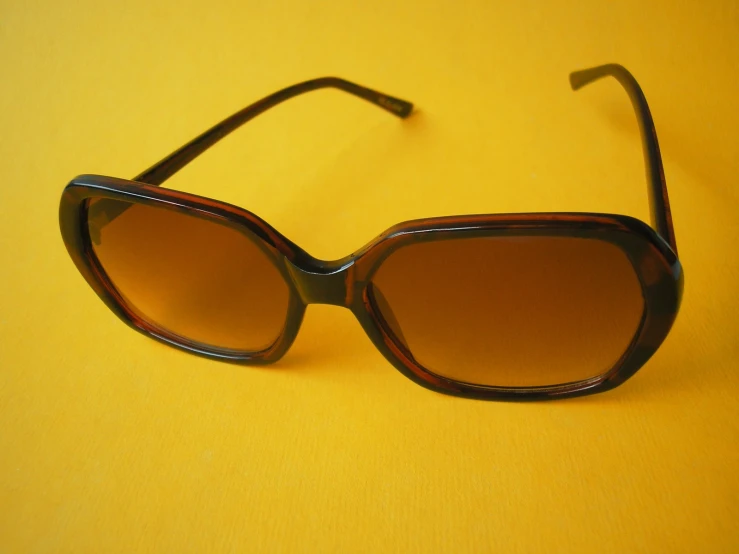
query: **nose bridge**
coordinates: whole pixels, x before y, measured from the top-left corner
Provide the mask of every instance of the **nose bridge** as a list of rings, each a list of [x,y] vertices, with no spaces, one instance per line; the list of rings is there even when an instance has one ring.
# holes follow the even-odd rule
[[[328,264],[303,269],[286,260],[286,265],[296,287],[303,301],[307,304],[315,303],[349,307],[352,301],[354,260],[342,265],[338,264],[334,265]]]

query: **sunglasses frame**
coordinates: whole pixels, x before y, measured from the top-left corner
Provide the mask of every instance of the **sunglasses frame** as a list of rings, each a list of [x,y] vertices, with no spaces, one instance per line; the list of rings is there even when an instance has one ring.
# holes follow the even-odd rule
[[[330,86],[353,93],[403,118],[410,114],[412,104],[335,78],[316,79],[279,92],[230,117],[133,180],[95,175],[81,175],[72,180],[63,191],[60,206],[60,225],[64,243],[78,270],[104,303],[126,324],[145,335],[194,354],[236,363],[267,364],[282,358],[296,338],[307,305],[315,302],[350,308],[376,347],[399,371],[418,384],[435,391],[458,396],[490,400],[537,400],[579,396],[606,391],[626,381],[655,353],[667,335],[678,313],[683,287],[683,272],[677,253],[656,135],[645,100],[646,124],[638,100],[644,96],[630,73],[620,66],[612,64],[571,74],[573,89],[605,75],[617,76],[630,94],[641,120],[653,218],[658,232],[640,220],[622,215],[587,213],[547,213],[472,215],[422,219],[395,225],[350,256],[332,262],[314,258],[253,213],[227,203],[158,186],[163,181],[229,132],[273,105],[308,90]],[[595,378],[552,386],[528,387],[497,387],[472,384],[443,377],[421,366],[394,333],[377,308],[372,291],[372,277],[385,259],[400,248],[419,242],[502,236],[555,236],[594,239],[612,243],[627,255],[641,284],[644,304],[640,325],[626,351],[611,369]],[[137,315],[114,287],[94,253],[88,222],[88,208],[90,199],[106,199],[169,209],[237,230],[259,246],[280,273],[291,291],[283,334],[267,349],[259,352],[242,352],[215,348],[180,337]],[[107,213],[107,221],[118,214]]]

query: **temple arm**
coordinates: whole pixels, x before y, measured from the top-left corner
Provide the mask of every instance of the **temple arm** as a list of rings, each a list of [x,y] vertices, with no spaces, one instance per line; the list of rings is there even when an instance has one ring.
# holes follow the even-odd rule
[[[617,79],[628,93],[637,115],[641,134],[649,191],[652,225],[677,255],[677,250],[672,221],[669,201],[657,136],[653,120],[645,96],[636,80],[628,70],[617,64],[609,64],[570,73],[570,82],[573,90],[577,90],[586,85],[601,78],[609,76]]]
[[[407,117],[413,110],[413,103],[375,91],[335,77],[325,77],[304,82],[285,88],[254,103],[224,120],[191,141],[132,180],[158,186],[210,147],[245,123],[267,110],[295,96],[321,88],[336,88],[356,96],[376,105],[401,118]]]
[[[191,141],[133,179],[138,182],[158,186],[210,147],[245,123],[267,110],[295,96],[321,88],[336,88],[361,98],[401,118],[409,117],[413,109],[413,103],[334,77],[325,77],[304,82],[285,88],[254,103],[224,120]],[[88,207],[87,219],[93,243],[99,244],[100,238],[100,229],[125,212],[129,205],[125,203],[103,199],[99,199]]]

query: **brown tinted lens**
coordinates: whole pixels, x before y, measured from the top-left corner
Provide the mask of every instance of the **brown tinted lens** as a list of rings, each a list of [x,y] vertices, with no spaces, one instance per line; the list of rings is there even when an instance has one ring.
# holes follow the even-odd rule
[[[257,244],[238,231],[212,221],[167,209],[104,199],[91,201],[88,220],[94,252],[110,280],[132,310],[141,318],[165,330],[195,342],[223,349],[252,352],[266,349],[279,337],[286,321],[289,296],[288,286],[277,269]]]
[[[615,245],[598,240],[563,237],[507,237],[460,239],[412,244],[398,250],[387,258],[372,279],[373,300],[387,327],[421,365],[436,374],[467,383],[495,386],[522,387],[556,385],[596,377],[611,369],[628,347],[640,324],[644,304],[639,281],[626,255]]]

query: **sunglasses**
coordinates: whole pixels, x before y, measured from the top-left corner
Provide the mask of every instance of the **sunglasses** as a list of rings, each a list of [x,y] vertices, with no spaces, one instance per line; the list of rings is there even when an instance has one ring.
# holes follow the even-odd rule
[[[351,310],[379,351],[408,378],[431,390],[464,397],[494,400],[527,400],[562,398],[602,392],[625,382],[653,355],[668,334],[679,309],[683,284],[656,131],[644,94],[633,76],[620,65],[610,64],[571,73],[570,82],[574,90],[605,76],[617,78],[631,98],[641,128],[653,227],[629,216],[593,213],[541,213],[452,216],[411,221],[394,226],[351,255],[333,262],[314,258],[259,217],[243,209],[216,200],[158,187],[168,178],[228,134],[261,113],[297,95],[329,86],[350,93],[404,119],[412,113],[412,103],[336,78],[321,78],[291,86],[264,98],[219,123],[132,180],[82,174],[65,186],[60,203],[60,226],[65,245],[79,271],[106,305],[125,323],[148,336],[184,350],[218,360],[260,364],[280,360],[295,339],[308,303],[339,305]]]

